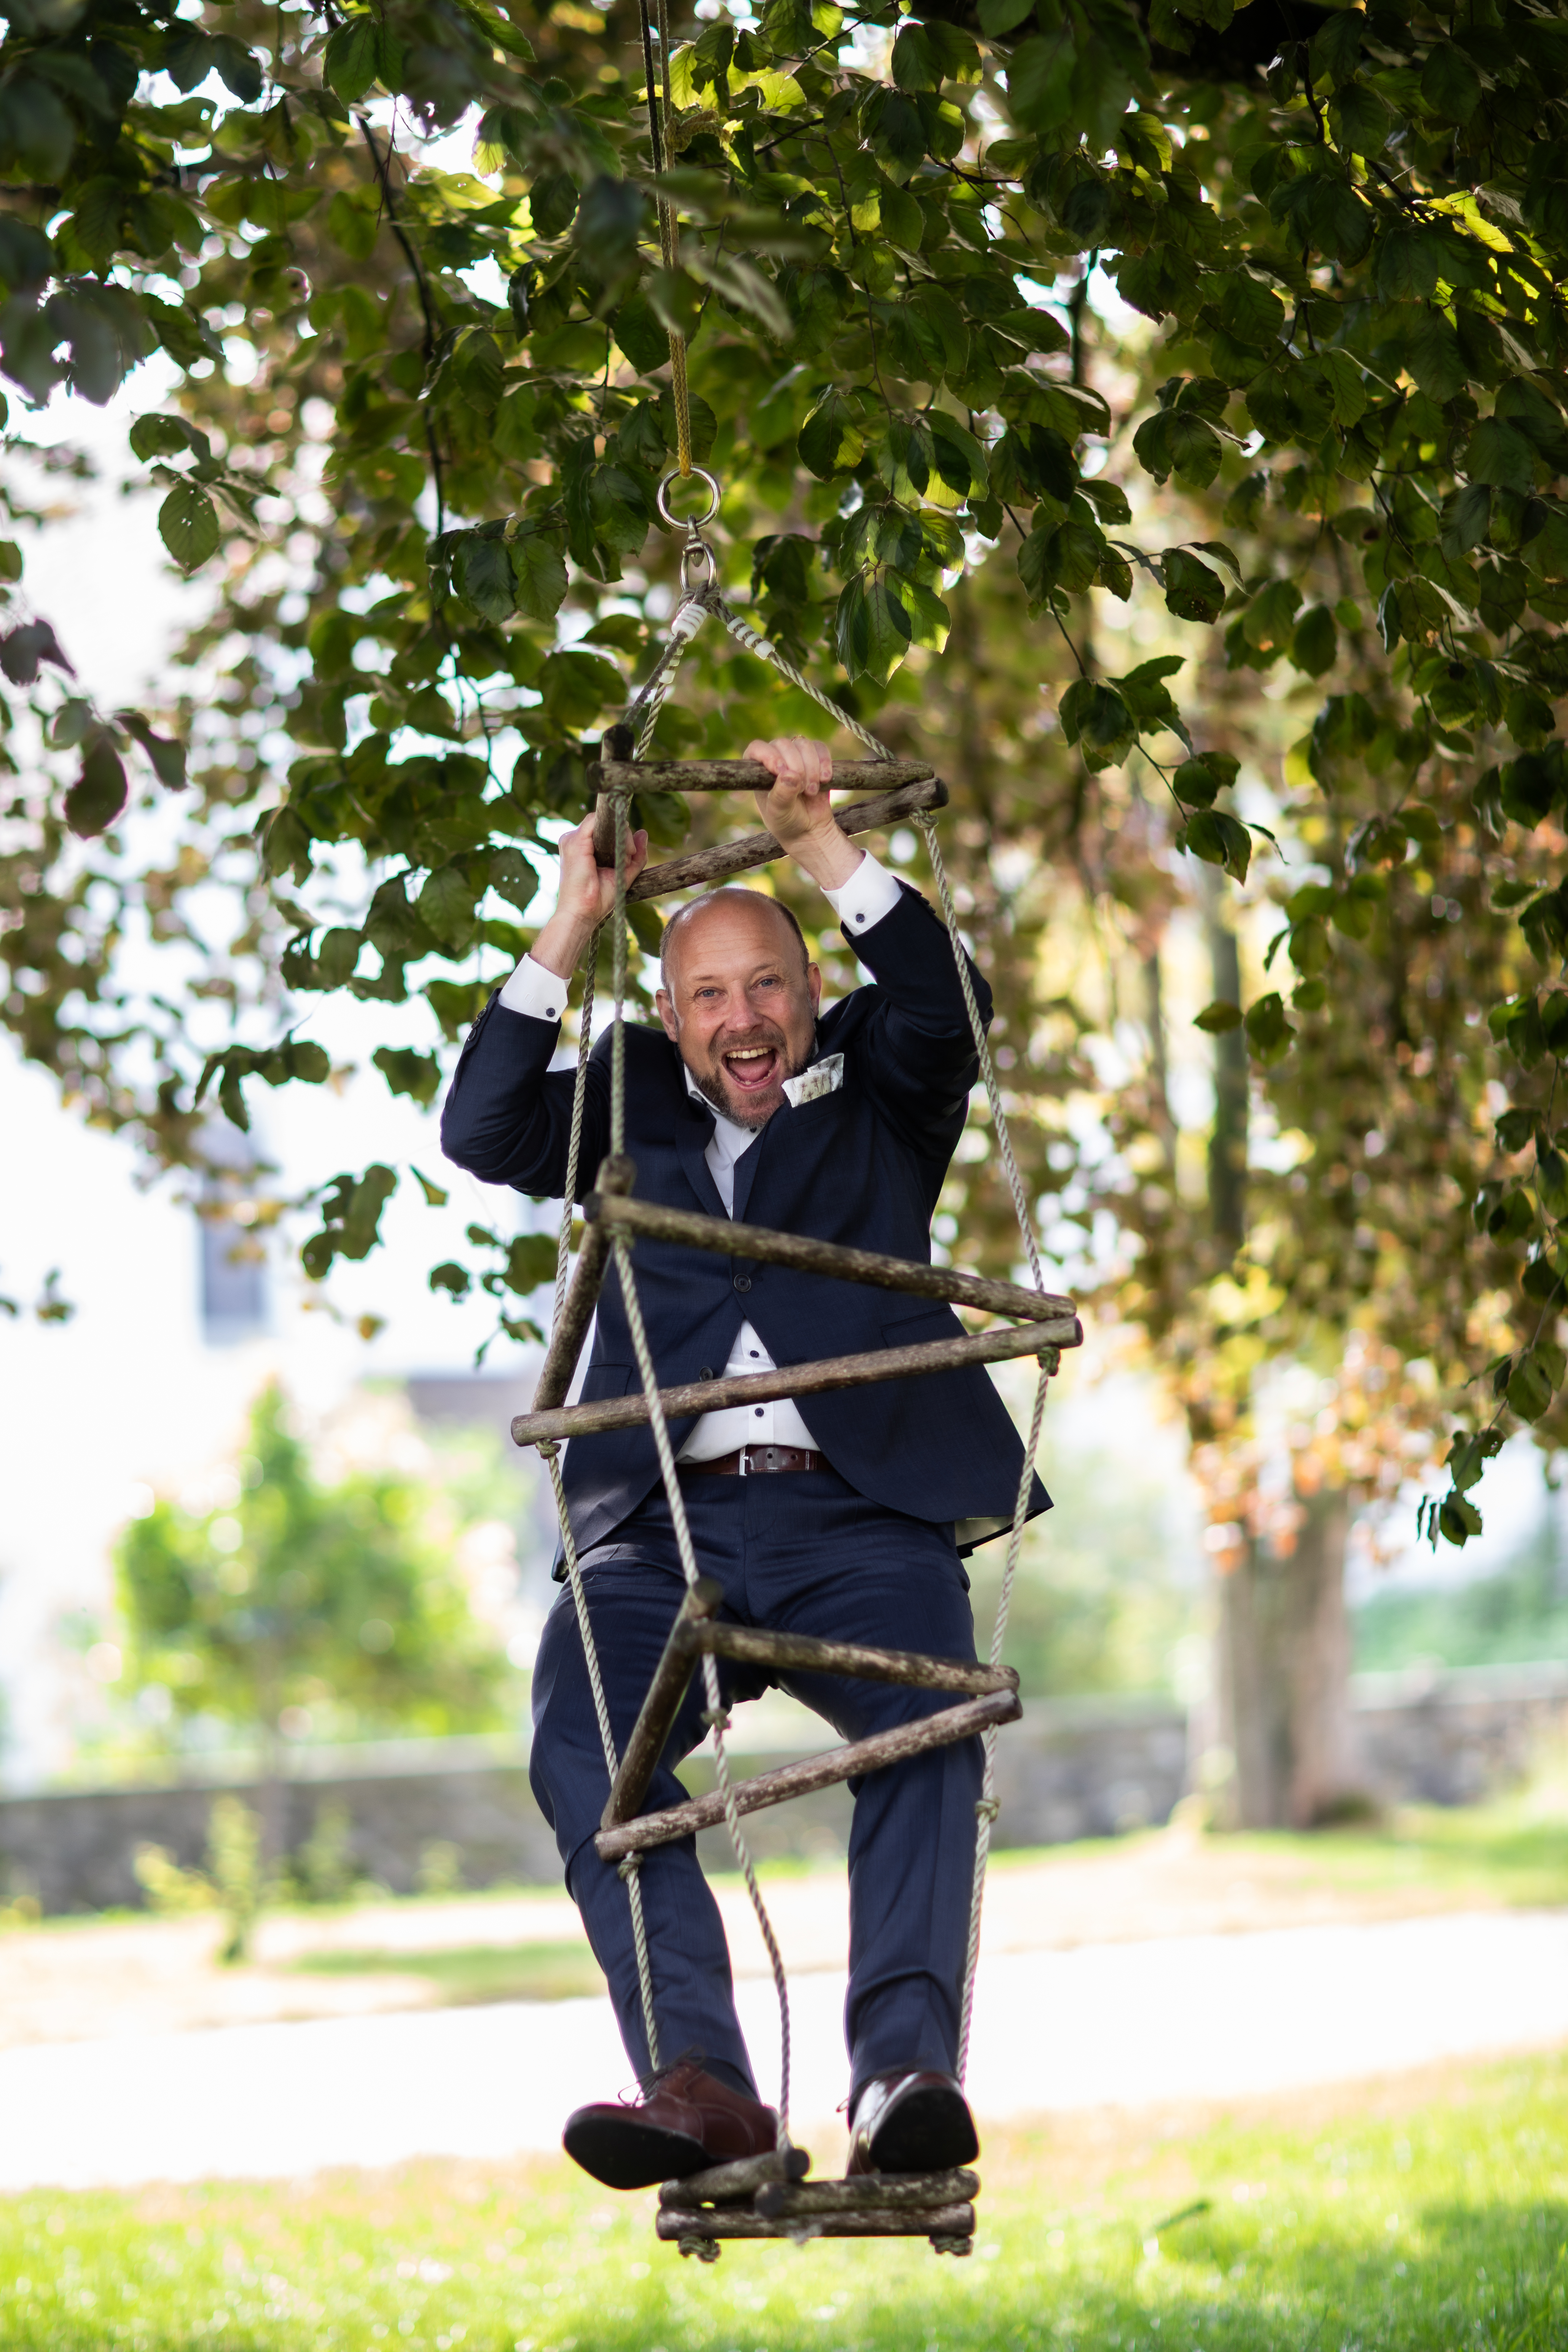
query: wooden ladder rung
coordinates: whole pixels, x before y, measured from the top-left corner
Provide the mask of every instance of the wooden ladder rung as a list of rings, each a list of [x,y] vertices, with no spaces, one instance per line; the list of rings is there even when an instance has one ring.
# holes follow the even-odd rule
[[[876,2210],[919,2211],[971,2201],[980,2193],[979,2174],[963,2167],[926,2174],[871,2174],[831,2180],[775,2181],[760,2187],[753,2196],[753,2209],[771,2218],[840,2211],[850,2212]]]
[[[708,2204],[749,2200],[763,2189],[799,2183],[810,2171],[811,2158],[805,2148],[791,2146],[752,2157],[727,2161],[680,2179],[668,2181],[660,2188],[659,2205],[691,2210]]]
[[[837,1391],[886,1380],[926,1375],[1032,1356],[1051,1357],[1058,1348],[1081,1344],[1081,1328],[1075,1317],[776,1369],[771,1371],[679,1385],[658,1391],[667,1420],[723,1409]],[[511,1422],[514,1443],[524,1445],[647,1425],[651,1417],[650,1401],[641,1392],[564,1407],[544,1399],[545,1379],[542,1375],[533,1408]],[[582,1330],[569,1335],[573,1362],[581,1345]],[[557,1353],[553,1345],[545,1373],[550,1373]],[[559,1393],[565,1389],[557,1373],[553,1385]]]
[[[594,1192],[583,1204],[589,1223],[603,1219],[638,1236],[920,1297],[923,1297],[1043,1324],[1076,1317],[1071,1299],[943,1267],[672,1208],[659,1203]]]
[[[738,1811],[748,1813],[802,1796],[1020,1718],[1023,1707],[1016,1691],[1004,1691],[979,1697],[735,1785],[732,1792]],[[726,1813],[722,1793],[715,1792],[598,1831],[594,1841],[601,1860],[619,1862],[628,1854],[672,1842],[719,1823]]]
[[[589,768],[588,781],[606,792],[742,793],[767,791],[776,781],[773,772],[760,761],[743,758],[725,760],[661,760],[634,761],[605,756]],[[933,768],[930,760],[835,760],[829,789],[889,788],[933,779]]]
[[[787,854],[772,833],[759,832],[704,850],[689,853],[647,868],[628,887],[627,897],[633,901],[645,901],[715,883],[764,866]],[[848,838],[889,827],[918,813],[948,805],[947,788],[939,779],[930,777],[865,800],[851,803],[834,811],[835,823]],[[614,830],[612,812],[607,831],[602,824],[595,835],[595,852],[601,865],[614,863]]]
[[[743,2208],[707,2209],[691,2211],[660,2209],[656,2217],[657,2235],[664,2242],[693,2242],[691,2251],[702,2241],[823,2238],[929,2237],[963,2242],[973,2238],[975,2223],[974,2207],[968,2201],[922,2209],[876,2209],[773,2218]]]
[[[817,1672],[978,1697],[1016,1692],[1019,1677],[1013,1668],[833,1641],[779,1629],[744,1626],[718,1620],[724,1594],[718,1580],[700,1576],[684,1595],[612,1783],[600,1824],[606,1831],[636,1816],[668,1738],[698,1658],[705,1654],[775,1669]]]

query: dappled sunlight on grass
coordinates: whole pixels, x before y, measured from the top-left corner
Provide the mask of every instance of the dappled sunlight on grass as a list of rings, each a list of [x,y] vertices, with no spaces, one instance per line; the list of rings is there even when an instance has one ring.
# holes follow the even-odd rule
[[[557,2160],[493,2166],[435,2163],[292,2184],[212,2184],[121,2194],[35,2193],[0,2203],[0,2337],[8,2352],[186,2352],[200,2344],[247,2352],[978,2352],[989,2347],[1149,2352],[1212,2346],[1257,2352],[1383,2346],[1436,2352],[1548,2352],[1568,2342],[1568,2061],[1551,2057],[1275,2103],[1239,2118],[1092,2116],[988,2137],[976,2255],[958,2263],[913,2243],[731,2246],[717,2267],[699,2268],[652,2240],[650,2196],[615,2199]]]

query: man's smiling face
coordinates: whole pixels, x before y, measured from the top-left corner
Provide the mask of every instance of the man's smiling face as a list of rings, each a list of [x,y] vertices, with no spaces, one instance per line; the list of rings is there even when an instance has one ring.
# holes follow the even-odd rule
[[[813,1050],[821,981],[793,927],[778,907],[756,892],[733,888],[716,892],[677,919],[665,955],[665,981],[656,1003],[663,1024],[704,1097],[739,1123],[760,1129],[784,1102],[783,1083],[806,1066]]]

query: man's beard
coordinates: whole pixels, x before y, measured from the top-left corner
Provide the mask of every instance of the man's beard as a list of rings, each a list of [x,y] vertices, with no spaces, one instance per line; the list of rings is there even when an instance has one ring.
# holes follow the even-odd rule
[[[740,1038],[728,1040],[715,1056],[711,1071],[690,1070],[691,1080],[705,1099],[731,1120],[744,1127],[761,1129],[781,1105],[777,1099],[769,1101],[766,1107],[747,1105],[745,1098],[732,1099],[724,1083],[721,1062],[724,1053],[735,1053],[760,1046],[773,1046],[784,1065],[784,1081],[794,1078],[808,1066],[816,1047],[815,1023],[811,1042],[800,1057],[792,1059],[784,1033],[770,1024],[762,1024]]]

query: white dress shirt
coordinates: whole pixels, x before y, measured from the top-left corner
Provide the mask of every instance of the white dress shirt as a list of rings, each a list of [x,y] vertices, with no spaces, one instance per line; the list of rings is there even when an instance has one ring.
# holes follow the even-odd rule
[[[755,1406],[729,1408],[700,1416],[677,1458],[686,1463],[716,1459],[746,1446],[772,1444],[815,1450],[816,1441],[795,1403],[788,1399]],[[900,887],[895,877],[867,852],[843,887],[824,892],[851,942],[883,919],[898,902]],[[714,1117],[714,1132],[703,1154],[727,1214],[733,1216],[735,1163],[757,1142],[763,1129],[745,1127],[715,1108],[685,1069],[687,1092]],[[559,1021],[564,1009],[568,983],[526,955],[500,991],[500,1003],[529,1017]],[[774,1361],[749,1320],[742,1322],[723,1370],[724,1378],[774,1370]],[[807,1083],[809,1073],[785,1083],[785,1092]]]

